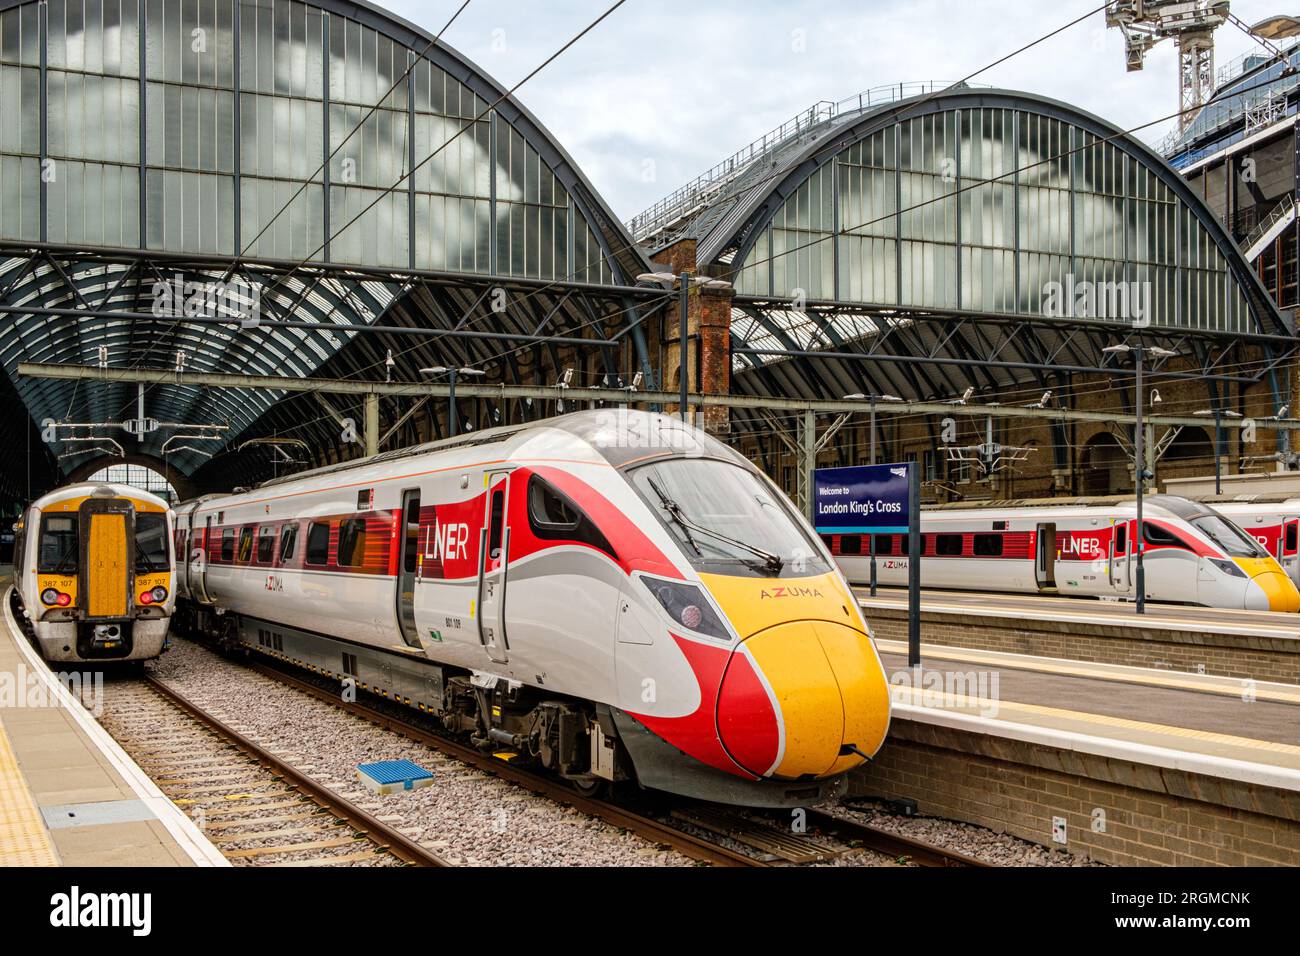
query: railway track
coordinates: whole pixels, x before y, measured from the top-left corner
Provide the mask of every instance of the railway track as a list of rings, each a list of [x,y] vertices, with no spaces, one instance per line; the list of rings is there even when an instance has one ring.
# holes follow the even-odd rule
[[[709,806],[674,812],[671,817],[689,826],[694,832],[606,800],[581,795],[566,784],[527,769],[513,765],[363,701],[346,700],[334,689],[327,688],[275,666],[251,659],[243,663],[252,670],[343,711],[485,772],[629,831],[649,841],[672,848],[703,864],[729,867],[795,865],[829,861],[853,848],[866,848],[894,860],[925,866],[963,867],[988,865],[976,858],[858,822],[848,821],[814,809],[805,810],[809,832],[797,833],[769,818]]]
[[[447,866],[443,859],[256,744],[161,681],[148,676],[141,680],[109,684],[113,735],[163,791],[194,820],[223,855],[235,866]]]

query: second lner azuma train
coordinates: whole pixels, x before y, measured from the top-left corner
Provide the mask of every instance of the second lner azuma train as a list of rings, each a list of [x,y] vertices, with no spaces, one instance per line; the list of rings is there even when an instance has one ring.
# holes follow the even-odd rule
[[[847,772],[877,752],[888,732],[889,704],[885,674],[856,600],[811,528],[756,466],[710,436],[665,416],[611,409],[575,413],[532,425],[505,427],[273,481],[250,491],[178,505],[177,546],[189,558],[180,579],[182,625],[214,634],[224,643],[304,665],[426,712],[486,749],[507,749],[588,789],[629,779],[647,788],[754,806],[796,806],[832,800],[844,793]]]
[[[1099,500],[1055,500],[936,506],[923,510],[921,580],[924,587],[1000,592],[1045,593],[1074,597],[1132,599],[1136,598],[1136,502],[1130,498]],[[1300,610],[1300,590],[1260,542],[1209,506],[1176,496],[1155,495],[1145,498],[1143,528],[1146,599],[1223,608],[1295,612]],[[839,534],[822,536],[850,582],[861,585],[870,581],[870,540],[864,535]],[[909,579],[906,535],[874,535],[878,583],[903,587]]]

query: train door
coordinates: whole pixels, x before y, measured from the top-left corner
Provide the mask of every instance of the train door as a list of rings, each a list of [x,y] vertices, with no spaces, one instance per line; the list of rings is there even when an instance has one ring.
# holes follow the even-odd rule
[[[188,570],[191,595],[202,604],[211,604],[207,588],[208,550],[211,544],[213,516],[209,515],[205,517],[202,543],[196,542],[192,536],[188,564]],[[192,526],[194,516],[191,512],[190,520]]]
[[[129,612],[129,597],[134,591],[134,562],[130,559],[134,549],[133,521],[128,520],[133,514],[133,508],[129,501],[117,498],[103,499],[92,497],[81,505],[79,520],[82,536],[80,593],[85,596],[82,607],[89,620],[119,619],[127,617]]]
[[[416,626],[414,609],[419,553],[420,509],[421,497],[418,488],[404,491],[402,499],[400,546],[397,569],[395,592],[397,621],[402,640],[409,646],[417,648],[421,647]]]
[[[1131,592],[1133,535],[1136,522],[1118,521],[1112,527],[1110,558],[1109,562],[1111,585],[1115,592],[1125,594]]]
[[[507,572],[510,531],[508,524],[508,500],[510,480],[510,472],[496,472],[487,474],[487,491],[483,526],[480,532],[478,597],[478,618],[480,639],[492,661],[499,663],[507,663],[509,646],[505,626],[505,608],[507,585]]]
[[[1056,585],[1054,574],[1056,553],[1056,525],[1052,523],[1038,524],[1036,537],[1037,541],[1036,576],[1037,585],[1042,590],[1055,589]]]
[[[1279,561],[1292,580],[1300,584],[1300,519],[1283,516],[1279,546]]]

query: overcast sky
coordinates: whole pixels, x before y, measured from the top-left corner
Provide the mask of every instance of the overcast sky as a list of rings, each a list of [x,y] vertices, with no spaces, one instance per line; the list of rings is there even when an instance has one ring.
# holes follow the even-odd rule
[[[518,97],[555,135],[624,220],[753,140],[821,100],[835,101],[899,81],[958,80],[1102,5],[1100,0],[631,0],[518,92]],[[1148,54],[1144,71],[1126,73],[1121,33],[1107,29],[1100,11],[1066,31],[975,77],[973,81],[1038,93],[1069,102],[1129,129],[1171,115],[1178,110],[1175,47],[1167,40]],[[508,87],[519,81],[607,8],[614,0],[473,0],[443,39]],[[381,4],[435,34],[461,0],[378,0]],[[1225,24],[1216,34],[1216,67],[1257,46],[1237,28]],[[1249,23],[1286,10],[1271,0],[1232,0],[1232,12]],[[1172,127],[1168,121],[1138,134],[1154,142]]]

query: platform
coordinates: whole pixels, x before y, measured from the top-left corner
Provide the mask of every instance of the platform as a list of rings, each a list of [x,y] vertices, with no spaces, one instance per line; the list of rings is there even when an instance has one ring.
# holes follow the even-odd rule
[[[225,866],[227,862],[188,817],[167,798],[61,682],[56,679],[18,629],[9,606],[8,578],[5,574],[0,642],[0,751],[0,866]],[[87,685],[86,699],[94,700],[93,679]]]
[[[908,668],[905,642],[878,638],[877,645],[893,685],[894,719],[889,742],[870,768],[857,778],[856,792],[919,801],[923,812],[976,822],[1050,845],[1054,819],[1068,821],[1069,848],[1112,863],[1300,863],[1300,688],[1289,684],[923,643],[921,672]]]
[[[929,644],[1189,673],[1300,685],[1300,614],[1228,610],[1150,603],[1140,616],[1132,603],[1026,594],[997,594],[949,590],[923,590],[921,604],[921,640]],[[907,639],[907,594],[901,589],[881,588],[874,599],[865,587],[853,589],[875,636],[887,640]]]

